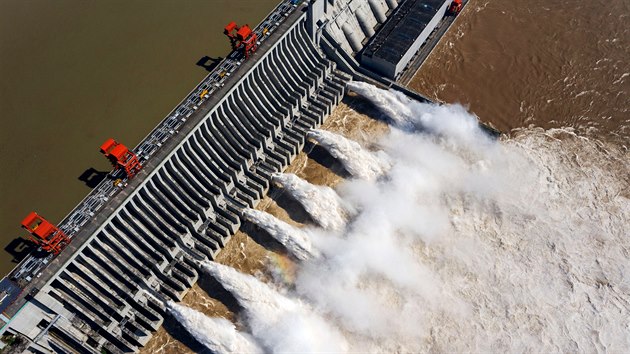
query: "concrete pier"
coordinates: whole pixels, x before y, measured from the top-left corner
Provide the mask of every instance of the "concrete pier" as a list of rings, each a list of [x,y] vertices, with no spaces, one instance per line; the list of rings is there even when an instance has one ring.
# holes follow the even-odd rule
[[[240,210],[245,207],[254,207],[269,189],[271,173],[283,171],[304,146],[305,132],[320,125],[341,99],[349,76],[335,69],[335,65],[325,57],[307,33],[305,12],[297,8],[287,14],[279,26],[251,57],[243,63],[208,100],[188,117],[185,125],[161,147],[125,189],[105,205],[107,209],[91,222],[73,238],[74,252],[55,258],[43,274],[47,278],[29,283],[28,294],[7,310],[12,317],[3,332],[17,333],[31,341],[26,350],[32,352],[50,352],[64,347],[69,351],[127,353],[136,351],[148,341],[163,321],[164,308],[156,299],[180,301],[198,277],[197,261],[212,260],[240,226]]]
[[[241,225],[241,209],[255,207],[268,191],[273,173],[283,171],[304,147],[307,131],[321,125],[342,99],[347,81],[354,78],[400,89],[416,99],[427,100],[360,66],[354,57],[385,25],[388,16],[404,4],[403,0],[313,0],[297,5],[285,0],[255,29],[260,41],[259,49],[247,59],[234,51],[188,95],[133,151],[142,159],[143,169],[131,180],[123,179],[122,188],[105,179],[59,225],[71,238],[71,243],[57,256],[30,257],[21,263],[0,285],[10,293],[0,301],[2,327],[0,333],[18,335],[24,343],[7,351],[38,353],[65,352],[92,353],[132,353],[145,345],[164,320],[164,300],[180,301],[199,277],[199,261],[213,260]]]

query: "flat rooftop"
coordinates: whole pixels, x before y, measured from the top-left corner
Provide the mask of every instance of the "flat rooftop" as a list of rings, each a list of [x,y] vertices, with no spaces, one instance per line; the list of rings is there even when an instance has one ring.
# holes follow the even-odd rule
[[[366,47],[362,55],[374,58],[377,57],[395,65],[400,61],[436,14],[446,0],[406,0],[395,11],[375,37]]]

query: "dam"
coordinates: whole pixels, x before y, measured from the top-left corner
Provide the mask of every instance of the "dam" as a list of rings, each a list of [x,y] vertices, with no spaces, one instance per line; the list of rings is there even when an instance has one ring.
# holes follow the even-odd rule
[[[380,50],[387,50],[387,36],[379,35],[381,29],[397,30],[386,25],[389,18],[405,16],[397,11],[405,1],[417,2],[422,0],[316,0],[308,2],[283,1],[253,30],[238,39],[242,43],[207,76],[133,151],[142,168],[132,173],[117,168],[58,224],[58,230],[68,237],[67,245],[58,252],[35,251],[21,262],[0,284],[3,327],[0,333],[18,336],[22,341],[11,349],[20,352],[132,353],[144,346],[164,321],[164,300],[180,301],[199,276],[199,264],[215,257],[240,227],[243,209],[256,206],[269,189],[272,173],[283,171],[304,146],[307,132],[323,123],[345,94],[345,84],[352,80],[364,80],[386,87],[396,88],[419,100],[427,100],[364,66],[360,58],[362,49],[377,40]],[[429,51],[440,36],[428,36],[448,28],[454,17],[443,18],[450,1],[430,1],[438,5],[432,27],[416,35],[427,35],[427,45],[418,52]]]

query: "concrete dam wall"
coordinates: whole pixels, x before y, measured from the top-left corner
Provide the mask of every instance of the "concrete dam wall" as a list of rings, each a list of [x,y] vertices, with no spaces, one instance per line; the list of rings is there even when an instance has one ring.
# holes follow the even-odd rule
[[[199,109],[171,141],[172,148],[163,148],[167,156],[152,158],[130,185],[107,206],[110,212],[68,260],[38,288],[29,289],[32,294],[8,324],[10,331],[19,333],[31,340],[28,350],[34,352],[64,351],[128,353],[136,351],[147,342],[163,322],[163,306],[157,299],[181,300],[198,278],[197,261],[212,260],[240,225],[239,209],[255,206],[268,190],[272,173],[282,171],[303,147],[306,132],[322,123],[341,99],[349,76],[336,70],[335,65],[324,56],[307,33],[305,12],[296,9],[286,17],[275,32],[208,102],[205,110]]]
[[[293,0],[284,0],[254,31],[258,37],[258,49],[246,55],[235,50],[189,94],[134,150],[144,166],[135,177],[114,185],[108,179],[100,184],[58,225],[73,240],[59,255],[29,256],[0,283],[1,334],[18,334],[26,342],[9,352],[132,353],[145,345],[164,321],[164,300],[180,301],[199,277],[199,263],[213,259],[240,227],[243,208],[256,206],[268,191],[273,173],[283,171],[303,148],[307,132],[323,123],[345,94],[346,83],[353,78],[395,88],[418,100],[427,101],[423,97],[360,66],[355,57],[377,36],[388,17],[395,17],[401,0],[313,0],[297,5]],[[119,178],[114,171],[109,177]]]
[[[395,0],[325,0],[318,4],[314,4],[315,8],[319,5],[320,9],[317,17],[321,22],[326,21],[326,30],[343,49],[348,53],[357,53],[363,48],[366,41],[374,35],[376,31],[376,27],[384,23],[393,10],[397,9],[399,1]]]

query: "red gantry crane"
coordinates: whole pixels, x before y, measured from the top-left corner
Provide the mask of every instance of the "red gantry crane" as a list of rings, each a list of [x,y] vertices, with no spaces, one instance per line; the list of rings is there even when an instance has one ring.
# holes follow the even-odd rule
[[[228,36],[233,50],[241,49],[246,59],[254,52],[255,52],[258,46],[257,41],[257,35],[251,29],[247,24],[240,27],[232,20],[224,29],[224,34]]]
[[[133,178],[142,167],[136,155],[124,145],[111,138],[102,144],[100,150],[110,161],[115,168],[124,170],[129,178]]]
[[[458,14],[461,10],[463,6],[463,4],[462,0],[453,0],[448,9],[448,12],[449,14],[454,16]]]
[[[22,222],[22,227],[28,231],[31,234],[30,239],[40,246],[45,251],[54,253],[56,255],[70,242],[70,238],[62,231],[57,227],[46,220],[35,212],[30,212]]]

